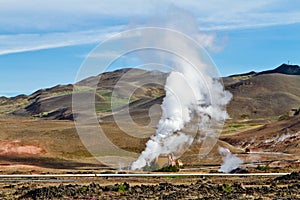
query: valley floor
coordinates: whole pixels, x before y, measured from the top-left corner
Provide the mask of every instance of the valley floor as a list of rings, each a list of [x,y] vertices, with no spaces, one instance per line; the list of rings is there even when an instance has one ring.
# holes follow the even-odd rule
[[[167,177],[79,177],[41,179],[5,178],[0,178],[0,199],[134,199],[273,199],[300,199],[300,177],[298,172],[282,178],[267,176],[239,177],[202,177],[198,176],[186,177],[173,176]],[[0,174],[59,174],[66,173],[70,174],[103,173],[117,173],[100,163],[92,157],[81,142],[73,122],[68,121],[2,118],[0,122]],[[298,125],[299,117],[290,119],[293,126],[290,126],[290,121],[279,122],[274,125],[266,125],[255,122],[254,124],[239,124],[235,122],[226,126],[225,131],[218,144],[228,146],[238,157],[243,158],[244,163],[241,167],[250,173],[273,172],[296,172],[300,170],[299,142]],[[206,163],[199,160],[199,156],[188,151],[183,160],[185,167],[181,172],[186,173],[216,173],[222,161],[217,150],[213,150],[211,156],[206,159]],[[110,133],[109,137],[116,145],[120,147],[137,153],[144,149],[147,138],[141,140],[131,137],[127,137],[111,122],[104,122],[101,127]],[[244,141],[252,140],[254,133],[257,140],[248,144],[253,147],[251,152],[245,153]],[[277,147],[278,151],[263,151],[269,149]],[[286,130],[290,131],[291,136],[287,137]],[[128,149],[128,143],[134,144]],[[289,124],[290,129],[285,129]],[[282,131],[278,132],[277,127]],[[281,136],[285,136],[284,141]],[[278,145],[274,147],[273,143]]]

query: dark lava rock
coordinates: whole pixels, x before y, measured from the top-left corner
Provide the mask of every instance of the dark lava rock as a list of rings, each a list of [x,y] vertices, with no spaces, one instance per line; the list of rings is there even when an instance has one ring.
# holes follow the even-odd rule
[[[275,178],[274,181],[286,183],[293,182],[299,183],[300,177],[300,172],[293,172],[290,174]]]
[[[239,168],[237,168],[231,171],[230,172],[230,173],[235,174],[245,174],[249,173],[249,171],[245,169]]]
[[[159,199],[163,200],[190,199],[205,199],[209,200],[220,199],[250,199],[264,197],[268,197],[268,199],[299,199],[300,195],[300,183],[284,184],[272,184],[269,186],[265,181],[265,185],[249,184],[249,181],[245,187],[242,183],[238,182],[220,184],[220,183],[209,182],[205,179],[201,179],[193,184],[183,184],[177,185],[165,182],[154,185],[137,185],[131,186],[127,183],[104,186],[94,183],[85,186],[81,185],[67,185],[51,186],[39,188],[23,188],[18,192],[19,199],[95,199],[146,199]],[[283,176],[276,179],[280,180],[294,180],[299,178],[299,173],[294,173],[287,176]]]

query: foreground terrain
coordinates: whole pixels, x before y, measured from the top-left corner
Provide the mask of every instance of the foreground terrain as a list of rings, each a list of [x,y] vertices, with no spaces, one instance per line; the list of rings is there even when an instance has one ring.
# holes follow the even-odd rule
[[[0,198],[4,199],[95,199],[179,199],[300,199],[300,184],[299,182],[300,174],[296,172],[288,175],[276,177],[261,176],[247,177],[197,177],[193,176],[181,177],[172,176],[163,178],[159,177],[146,178],[144,177],[124,177],[120,178],[116,177],[80,178],[72,178],[66,179],[56,178],[40,180],[34,180],[10,179],[6,178],[1,180]]]

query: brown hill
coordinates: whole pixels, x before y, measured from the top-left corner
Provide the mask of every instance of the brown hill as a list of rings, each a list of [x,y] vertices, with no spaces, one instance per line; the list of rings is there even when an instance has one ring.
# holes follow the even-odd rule
[[[295,154],[299,155],[300,154],[299,150],[300,146],[300,115],[296,115],[287,119],[275,122],[247,131],[237,134],[238,135],[222,136],[220,139],[227,142],[232,145],[236,147],[244,149],[248,148],[252,151],[261,152],[259,151],[270,152],[279,152],[291,154]]]
[[[231,117],[235,119],[246,119],[269,118],[276,118],[279,116],[289,112],[292,108],[298,108],[300,105],[300,76],[287,75],[275,73],[276,74],[263,74],[255,76],[246,76],[232,77],[224,78],[224,83],[227,89],[233,94],[233,98],[228,107],[228,111]]]
[[[233,95],[233,99],[228,106],[228,111],[231,117],[236,120],[243,119],[271,118],[276,119],[281,115],[285,114],[293,108],[298,108],[300,105],[300,76],[297,75],[299,66],[285,65],[285,64],[273,70],[259,73],[252,72],[245,74],[227,77],[223,79],[226,89],[230,91]],[[121,69],[85,79],[75,84],[81,89],[76,93],[83,93],[90,92],[92,84],[97,83],[96,105],[96,111],[107,119],[107,117],[112,109],[121,111],[124,106],[130,103],[130,112],[133,116],[138,115],[140,119],[143,113],[147,113],[145,117],[149,120],[148,111],[153,105],[161,103],[164,95],[164,85],[167,74],[157,71],[147,71],[139,69]],[[63,86],[59,85],[52,88],[37,91],[29,96],[22,95],[12,98],[1,98],[0,105],[1,115],[12,114],[16,116],[35,117],[49,119],[73,119],[71,105],[73,85],[69,85]],[[117,91],[118,95],[115,99],[114,107],[111,106],[111,100],[113,91]],[[154,81],[160,84],[148,84]],[[134,93],[129,97],[125,97],[129,93]],[[287,73],[291,74],[293,72],[295,75],[287,75]],[[133,92],[127,90],[135,90]]]
[[[77,95],[82,95],[84,101],[84,94],[91,92],[93,83],[97,82],[97,90],[95,95],[96,101],[96,109],[98,113],[102,113],[109,112],[113,109],[122,108],[126,104],[133,102],[137,103],[141,101],[150,100],[164,95],[164,90],[163,90],[166,74],[158,71],[148,71],[137,69],[122,69],[111,72],[107,72],[97,76],[88,78],[81,81],[76,84],[78,91],[76,91]],[[72,108],[72,101],[73,85],[59,85],[52,88],[40,90],[28,96],[22,95],[11,98],[2,97],[0,102],[1,114],[4,115],[11,114],[20,117],[34,117],[48,119],[73,119]],[[114,108],[111,105],[113,91],[117,93],[117,96],[113,99],[116,103]],[[133,93],[129,98],[125,98],[129,93]],[[157,84],[151,84],[154,80]]]

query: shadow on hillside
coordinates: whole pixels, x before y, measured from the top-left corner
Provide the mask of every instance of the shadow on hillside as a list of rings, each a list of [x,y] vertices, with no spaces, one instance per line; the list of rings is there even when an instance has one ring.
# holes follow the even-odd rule
[[[101,164],[97,164],[81,162],[74,161],[61,159],[46,157],[28,157],[10,156],[0,156],[0,164],[6,164],[2,162],[8,162],[11,164],[19,164],[32,165],[45,168],[60,169],[76,169],[82,167],[105,167],[105,165]]]

